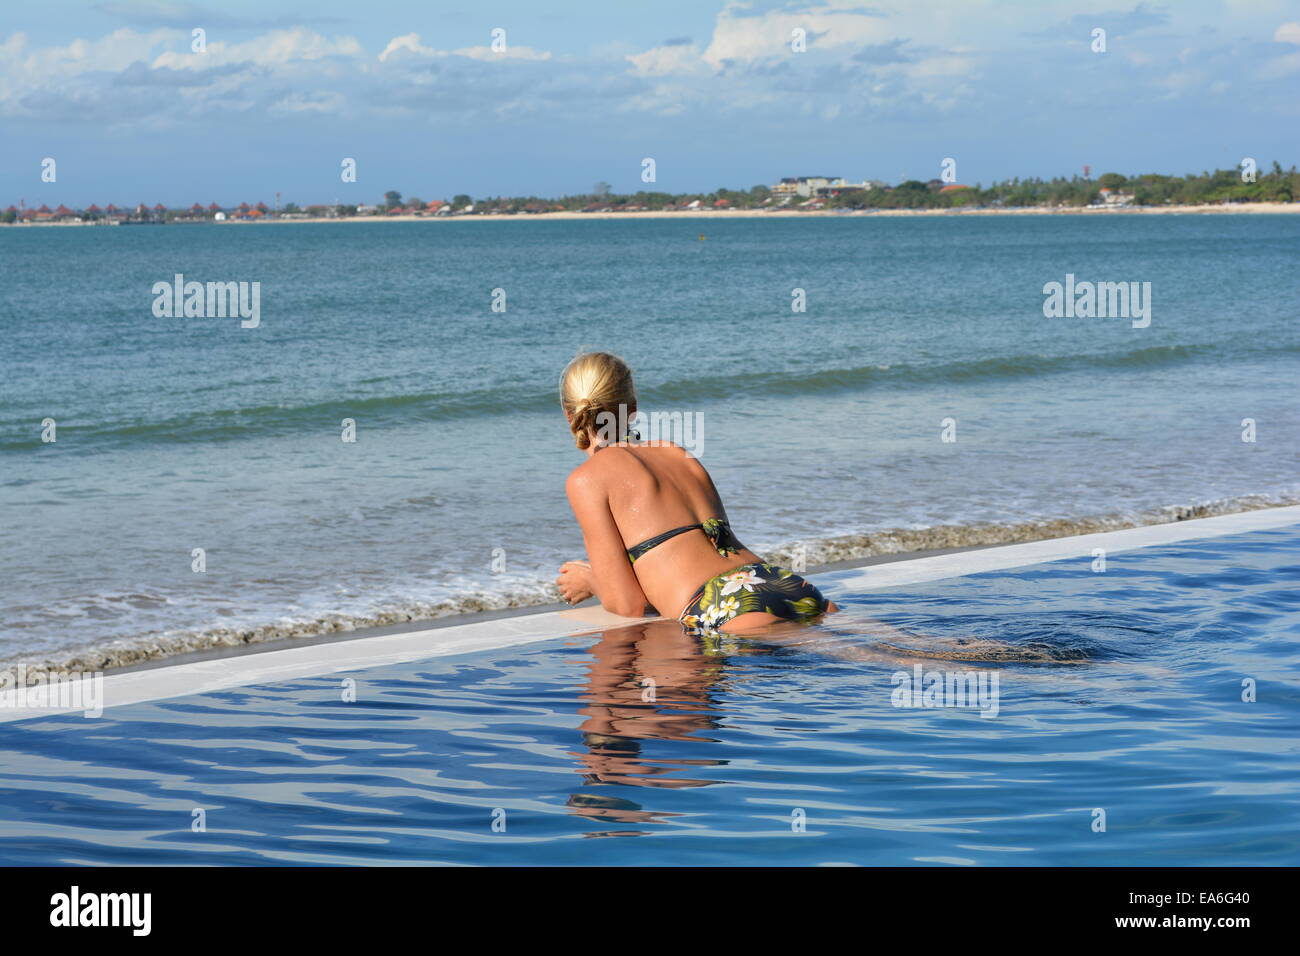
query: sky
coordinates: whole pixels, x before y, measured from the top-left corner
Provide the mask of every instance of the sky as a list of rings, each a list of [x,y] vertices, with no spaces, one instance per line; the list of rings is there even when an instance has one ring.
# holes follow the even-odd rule
[[[424,198],[587,194],[602,180],[619,192],[653,189],[676,193],[771,184],[784,176],[832,175],[854,180],[936,179],[946,158],[954,160],[959,183],[1104,172],[1182,174],[1237,166],[1243,158],[1300,164],[1300,0],[1173,0],[1166,4],[1030,0],[752,0],[561,0],[475,3],[242,0],[104,0],[93,2],[0,0],[0,207],[24,198],[27,204],[270,202],[376,202],[389,188]],[[356,160],[356,182],[342,181],[342,160]],[[646,158],[654,159],[655,183],[641,180]],[[54,159],[54,182],[42,181],[46,158]]]

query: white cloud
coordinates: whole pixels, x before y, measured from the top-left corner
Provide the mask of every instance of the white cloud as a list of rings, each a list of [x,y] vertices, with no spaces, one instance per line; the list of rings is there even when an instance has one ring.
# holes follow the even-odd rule
[[[356,38],[345,36],[331,39],[303,27],[271,31],[242,43],[229,44],[219,41],[209,42],[204,53],[193,53],[189,47],[189,35],[184,35],[184,49],[180,51],[168,51],[156,56],[151,65],[156,68],[191,69],[201,70],[224,65],[243,63],[274,67],[304,61],[309,62],[337,56],[356,58],[364,54]]]
[[[705,71],[707,67],[701,55],[701,51],[694,44],[682,45],[659,46],[638,54],[626,56],[625,59],[633,65],[634,72],[642,76],[657,76],[688,75]]]
[[[378,57],[379,61],[385,61],[391,56],[400,51],[405,51],[423,56],[432,56],[436,52],[432,49],[421,45],[419,36],[416,32],[392,38]]]
[[[378,58],[382,62],[401,52],[408,52],[425,58],[458,56],[481,61],[502,60],[513,60],[545,61],[551,59],[552,53],[545,51],[540,51],[527,46],[509,45],[504,49],[498,51],[486,46],[477,46],[448,51],[423,46],[416,32],[393,38]]]
[[[759,15],[748,15],[744,4],[733,2],[724,7],[717,17],[711,42],[703,54],[705,61],[718,69],[727,61],[749,62],[760,58],[790,54],[794,29],[806,30],[808,51],[878,43],[893,38],[886,20],[859,5],[839,8],[829,3],[811,7],[801,11],[775,10]]]
[[[156,30],[144,34],[128,29],[120,29],[96,41],[77,39],[65,46],[54,46],[28,50],[26,34],[16,33],[0,45],[0,72],[19,74],[28,82],[64,79],[86,73],[102,71],[117,72],[142,59],[146,59],[162,45],[184,39],[188,42],[188,35],[176,30]]]
[[[210,37],[206,54],[192,53],[188,29],[118,30],[106,36],[37,48],[22,33],[0,38],[0,116],[92,123],[184,123],[235,111],[283,122],[285,115],[402,118],[431,115],[464,118],[501,115],[556,118],[590,115],[593,108],[631,114],[686,115],[713,121],[733,112],[774,116],[790,111],[842,124],[868,117],[923,121],[940,112],[984,107],[1001,111],[1026,92],[1057,109],[1100,83],[1109,91],[1191,99],[1227,82],[1236,96],[1273,104],[1285,97],[1285,83],[1265,82],[1300,71],[1300,24],[1275,14],[1240,26],[1246,37],[1227,45],[1213,24],[1174,10],[1162,34],[1116,50],[1105,59],[1060,60],[1070,43],[1086,52],[1089,35],[1061,21],[1060,8],[1029,17],[1026,5],[984,0],[944,5],[932,0],[794,0],[778,9],[762,10],[731,0],[712,0],[721,6],[707,35],[669,40],[645,49],[608,44],[601,54],[567,55],[514,44],[497,53],[487,45],[444,50],[423,43],[419,33],[394,31],[368,51],[352,36],[329,36],[305,26],[270,27],[240,43]],[[795,27],[807,31],[807,53],[792,52],[789,39]],[[1046,44],[1040,24],[1057,31]],[[1094,63],[1108,68],[1079,74]]]
[[[540,51],[526,46],[510,45],[501,51],[494,51],[490,47],[482,46],[463,48],[451,51],[450,55],[461,56],[478,60],[506,60],[511,59],[537,61],[545,61],[551,59],[552,54],[547,51]]]
[[[1283,42],[1300,45],[1300,22],[1290,22],[1282,24],[1278,27],[1274,35],[1273,39],[1278,42]]]

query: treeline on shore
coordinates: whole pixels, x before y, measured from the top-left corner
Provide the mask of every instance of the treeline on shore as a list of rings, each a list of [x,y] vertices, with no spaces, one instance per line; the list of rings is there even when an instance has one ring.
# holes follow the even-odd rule
[[[0,211],[0,223],[70,219],[83,221],[117,217],[129,221],[192,221],[216,218],[304,218],[376,215],[544,214],[549,212],[660,211],[703,209],[902,209],[1079,207],[1094,205],[1152,206],[1274,202],[1287,204],[1300,198],[1300,176],[1294,164],[1285,171],[1276,160],[1266,172],[1236,168],[1176,176],[1149,174],[1130,176],[1109,172],[1096,177],[1016,178],[983,186],[911,179],[892,186],[875,182],[870,189],[852,185],[823,187],[805,194],[777,194],[763,184],[744,190],[720,188],[711,192],[678,194],[650,190],[616,195],[602,182],[592,193],[554,198],[531,196],[474,198],[467,194],[428,202],[390,189],[379,204],[299,205],[293,203],[272,211],[261,201],[254,206],[244,203],[226,210],[216,205],[175,208],[138,206],[130,212],[112,206],[73,210],[66,207]]]
[[[1104,202],[1103,189],[1136,206],[1217,204],[1222,203],[1291,202],[1300,196],[1300,175],[1294,165],[1286,171],[1275,161],[1270,171],[1255,173],[1253,182],[1245,181],[1241,168],[1176,176],[1149,174],[1129,177],[1116,173],[1105,173],[1095,179],[1079,177],[1044,179],[1013,179],[983,187],[944,191],[936,182],[906,181],[891,190],[844,194],[828,199],[828,206],[847,208],[956,208],[970,206],[1034,207],[1041,206],[1081,207]]]
[[[460,195],[451,204],[456,210],[472,204],[475,213],[616,210],[671,210],[691,207],[753,209],[816,205],[833,209],[925,209],[995,207],[1080,207],[1105,203],[1106,192],[1129,204],[1140,206],[1267,202],[1291,202],[1300,196],[1300,175],[1294,165],[1286,171],[1275,161],[1269,171],[1256,172],[1253,183],[1244,180],[1241,168],[1177,176],[1146,174],[1132,177],[1108,172],[1095,178],[1073,177],[1011,179],[983,187],[914,180],[867,189],[826,189],[823,195],[776,197],[767,186],[755,186],[748,190],[719,189],[709,193],[675,194],[660,192],[574,196],[555,199],[536,197],[494,197],[472,200]]]

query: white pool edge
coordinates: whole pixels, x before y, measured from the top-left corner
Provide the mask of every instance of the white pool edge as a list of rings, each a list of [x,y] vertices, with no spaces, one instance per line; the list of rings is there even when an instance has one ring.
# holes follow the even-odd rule
[[[68,690],[82,693],[75,706],[47,706],[31,701],[31,689],[0,691],[0,723],[82,711],[95,680],[104,708],[332,674],[343,674],[412,661],[547,641],[646,620],[616,617],[598,608],[581,608],[496,619],[205,660],[89,678]],[[1193,520],[910,559],[812,576],[856,592],[888,588],[1073,558],[1092,558],[1098,548],[1111,553],[1300,524],[1300,506],[1287,506]]]

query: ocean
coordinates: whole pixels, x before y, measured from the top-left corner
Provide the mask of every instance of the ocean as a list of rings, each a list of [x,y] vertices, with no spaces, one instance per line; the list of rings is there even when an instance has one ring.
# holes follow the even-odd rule
[[[718,485],[739,538],[757,551],[816,563],[914,547],[950,547],[1300,500],[1299,216],[1257,215],[867,217],[378,223],[0,229],[0,521],[0,661],[121,663],[178,651],[555,601],[555,570],[583,547],[562,490],[566,473],[581,461],[558,407],[559,370],[581,348],[614,350],[635,368],[642,407],[693,425],[690,438]],[[155,284],[185,281],[259,283],[260,318],[157,316]],[[1149,325],[1134,317],[1045,316],[1046,284],[1150,282]]]

